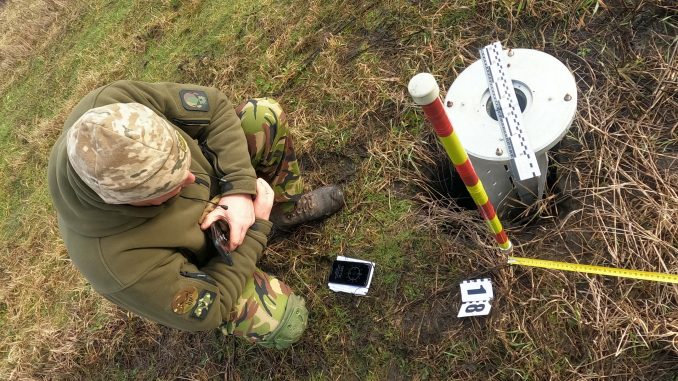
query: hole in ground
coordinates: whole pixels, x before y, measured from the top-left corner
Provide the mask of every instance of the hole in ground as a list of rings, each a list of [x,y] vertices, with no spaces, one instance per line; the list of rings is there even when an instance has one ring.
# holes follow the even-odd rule
[[[469,210],[477,210],[476,205],[467,190],[461,178],[454,168],[446,154],[438,152],[434,167],[429,167],[426,174],[427,178],[427,185],[434,195],[439,195],[438,199],[445,200],[454,200],[459,207]],[[556,203],[560,203],[559,200],[564,197],[561,187],[561,180],[558,175],[556,160],[549,160],[549,165],[546,177],[545,193],[544,198],[548,195],[555,196]],[[521,224],[520,220],[526,222],[533,219],[529,218],[525,219],[517,217],[526,209],[516,200],[510,201],[509,202],[510,213],[506,213],[502,220],[511,221],[519,225]],[[563,214],[563,205],[550,205],[545,210],[546,214],[555,215]]]
[[[524,92],[518,88],[514,88],[515,93],[519,106],[521,113],[524,112],[527,105],[527,98]],[[489,116],[496,121],[497,117],[494,105],[490,96],[486,103],[486,110]]]

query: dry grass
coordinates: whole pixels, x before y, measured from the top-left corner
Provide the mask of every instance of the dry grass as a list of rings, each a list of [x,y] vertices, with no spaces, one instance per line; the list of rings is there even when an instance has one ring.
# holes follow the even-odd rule
[[[551,53],[565,61],[577,77],[580,90],[579,114],[568,137],[556,155],[558,173],[561,180],[544,201],[527,211],[541,217],[529,226],[514,225],[509,231],[519,244],[518,255],[662,272],[674,272],[678,264],[677,253],[678,177],[677,92],[676,29],[675,8],[644,2],[626,12],[615,6],[585,27],[586,31],[576,31],[562,46],[550,46]],[[489,319],[506,352],[498,364],[491,354],[478,362],[496,362],[497,371],[488,373],[492,378],[565,379],[671,379],[677,375],[675,357],[678,346],[675,286],[537,270],[512,268],[495,273],[500,283],[499,312]],[[456,219],[447,210],[435,208],[437,221]],[[540,363],[546,364],[538,374],[527,371]],[[652,23],[652,16],[664,19],[667,23]],[[654,358],[657,362],[646,363],[647,358]]]
[[[21,73],[28,60],[34,57],[39,51],[43,44],[53,42],[60,31],[68,25],[69,15],[67,7],[69,1],[51,0],[10,0],[0,2],[0,24],[4,28],[0,38],[0,93],[4,92],[5,86],[11,83],[13,77]]]
[[[506,226],[520,256],[674,273],[678,265],[678,113],[677,8],[669,1],[477,1],[391,1],[380,2],[228,3],[234,19],[206,19],[226,3],[163,0],[155,10],[136,2],[109,39],[97,40],[75,54],[88,65],[72,68],[75,83],[51,115],[0,113],[22,127],[11,129],[2,168],[9,174],[0,188],[12,197],[1,205],[5,218],[16,213],[22,218],[2,224],[0,307],[2,372],[12,379],[326,379],[675,380],[678,373],[678,289],[672,285],[507,266],[494,247],[477,212],[463,208],[434,184],[445,172],[446,159],[405,88],[414,73],[430,70],[444,87],[477,58],[477,49],[499,37],[505,46],[541,49],[559,58],[574,72],[579,90],[578,115],[565,141],[551,154],[557,174],[544,199]],[[128,77],[191,82],[219,87],[235,101],[264,94],[278,97],[288,111],[309,186],[338,182],[345,187],[349,203],[341,214],[272,245],[260,266],[278,275],[306,296],[313,315],[303,341],[284,353],[262,350],[210,333],[188,334],[167,329],[121,311],[96,295],[68,262],[47,198],[40,172],[62,119],[83,93],[109,80]],[[93,26],[83,23],[64,27],[62,20],[84,17],[86,9],[97,14],[114,13],[108,4],[94,2],[88,9],[67,1],[34,1],[19,13],[18,2],[7,2],[0,10],[0,25],[9,25],[13,36],[27,36],[16,50],[0,38],[0,89],[9,93],[35,72],[10,73],[6,69],[42,54],[55,62],[39,75],[60,80],[59,66],[76,62],[50,56],[50,48]],[[377,261],[377,274],[369,296],[360,300],[330,293],[323,284],[331,258],[340,253]],[[487,318],[456,320],[459,280],[490,275],[496,287],[492,314]],[[17,26],[28,21],[52,24],[51,31],[37,38]],[[213,37],[215,42],[196,49],[186,49],[184,27],[201,33],[195,45]],[[40,7],[56,14],[27,13]]]

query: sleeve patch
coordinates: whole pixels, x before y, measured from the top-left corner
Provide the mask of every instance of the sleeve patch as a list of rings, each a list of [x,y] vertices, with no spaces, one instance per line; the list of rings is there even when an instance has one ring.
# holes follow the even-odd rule
[[[196,305],[193,309],[190,316],[199,320],[203,320],[207,316],[208,312],[216,297],[216,293],[211,291],[206,290],[202,290],[202,291]]]
[[[184,108],[189,111],[200,111],[205,112],[209,111],[209,106],[207,94],[203,91],[182,89],[179,94],[180,99]]]
[[[194,287],[188,287],[181,290],[177,292],[173,298],[171,305],[172,311],[177,314],[182,315],[187,313],[193,309],[198,299],[198,290]]]

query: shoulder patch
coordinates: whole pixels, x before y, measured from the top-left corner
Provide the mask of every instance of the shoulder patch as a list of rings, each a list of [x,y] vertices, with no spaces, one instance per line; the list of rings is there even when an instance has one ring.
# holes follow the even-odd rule
[[[198,290],[194,287],[189,287],[182,289],[175,294],[172,301],[171,306],[173,312],[181,315],[187,313],[193,309],[198,299]]]
[[[203,91],[183,89],[184,90],[180,90],[179,96],[183,106],[186,110],[191,111],[201,111],[205,112],[209,111],[209,106],[207,94]]]
[[[216,293],[211,291],[206,290],[202,290],[198,299],[197,303],[193,309],[190,316],[199,320],[203,320],[207,316],[208,312],[216,297]]]

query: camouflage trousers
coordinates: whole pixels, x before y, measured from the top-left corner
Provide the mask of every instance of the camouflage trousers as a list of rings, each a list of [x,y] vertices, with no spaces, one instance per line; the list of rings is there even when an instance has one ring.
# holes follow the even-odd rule
[[[274,100],[270,98],[255,98],[243,103],[236,108],[236,112],[241,121],[241,126],[244,130],[252,164],[256,171],[258,176],[266,180],[271,186],[275,193],[275,202],[281,205],[283,210],[290,209],[303,193],[303,182],[300,176],[300,170],[287,124],[285,115],[280,105]]]
[[[275,202],[283,207],[287,206],[291,208],[303,192],[303,184],[297,159],[294,150],[285,115],[277,102],[269,98],[255,98],[243,103],[235,109],[241,120],[241,125],[245,133],[252,164],[258,176],[268,181],[275,193]],[[252,342],[259,342],[276,329],[285,314],[289,299],[293,296],[293,292],[287,285],[276,278],[260,270],[256,270],[253,275],[247,282],[227,322],[221,326],[222,333],[244,338]]]
[[[262,339],[277,328],[284,314],[288,299],[292,293],[291,289],[285,284],[274,277],[260,270],[256,270],[252,277],[248,280],[227,322],[221,326],[222,333],[244,338],[252,342],[256,342]]]

